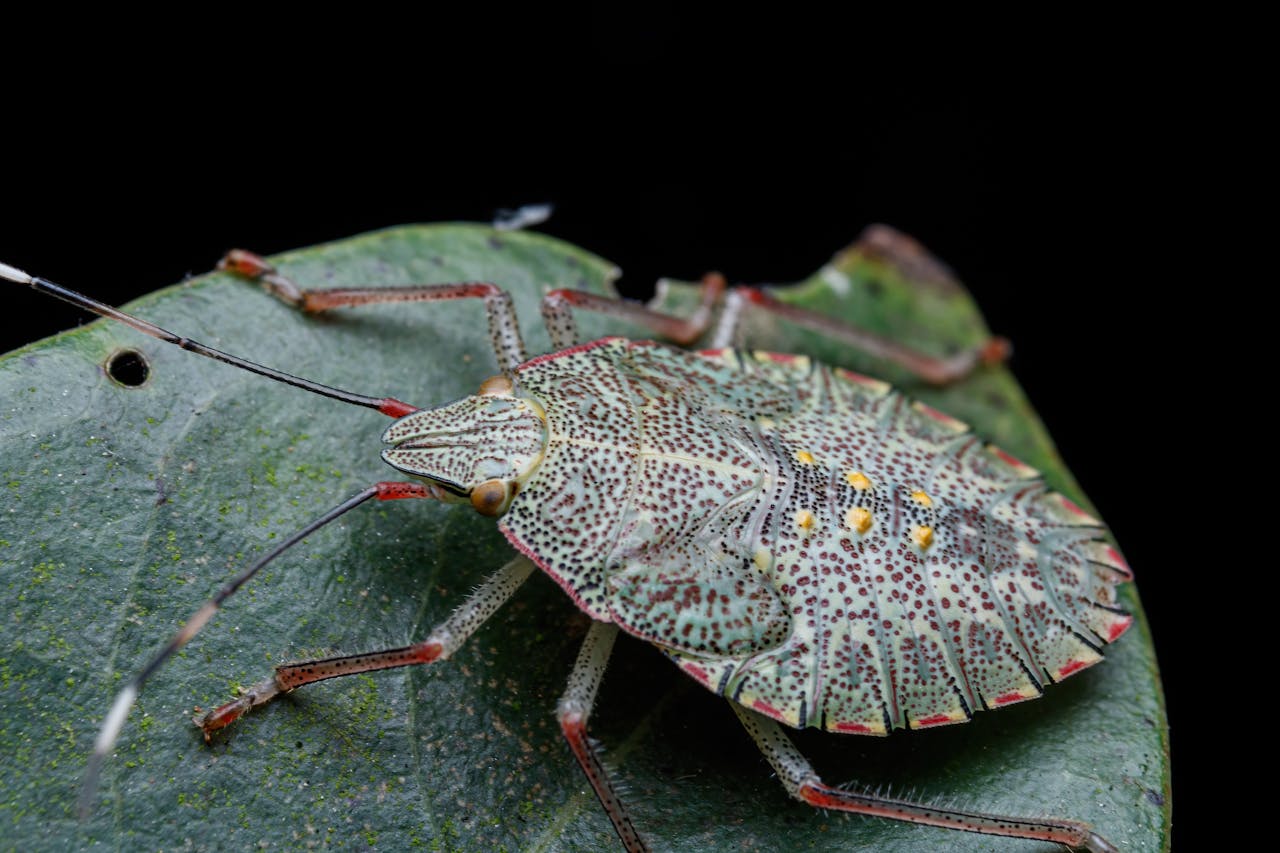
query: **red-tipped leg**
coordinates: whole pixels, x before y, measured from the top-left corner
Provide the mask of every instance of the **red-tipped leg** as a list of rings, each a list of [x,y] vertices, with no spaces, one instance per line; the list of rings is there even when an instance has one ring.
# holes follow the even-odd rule
[[[270,676],[243,693],[240,697],[209,712],[196,715],[193,720],[208,740],[213,733],[229,725],[250,710],[299,687],[316,682],[358,673],[429,663],[449,657],[506,601],[532,572],[535,564],[521,555],[503,566],[471,594],[450,617],[434,629],[425,641],[400,648],[282,665]],[[389,499],[414,495],[393,495]]]
[[[265,289],[288,304],[308,313],[319,313],[335,309],[376,304],[437,301],[474,298],[483,299],[489,325],[491,342],[500,368],[509,371],[527,359],[512,301],[508,293],[495,285],[483,282],[472,282],[452,284],[409,284],[391,287],[350,287],[327,289],[304,289],[280,273],[265,259],[251,252],[237,249],[228,252],[216,268],[260,282]]]
[[[606,315],[636,324],[661,337],[682,345],[690,345],[699,339],[709,326],[715,308],[726,287],[725,279],[720,273],[709,273],[703,277],[700,305],[688,318],[658,312],[641,303],[574,290],[562,289],[550,291],[543,299],[542,314],[555,349],[566,349],[581,343],[573,314],[574,310],[583,310]]]
[[[993,337],[977,346],[947,357],[933,356],[908,347],[890,339],[825,315],[782,302],[763,290],[752,287],[737,287],[732,297],[759,310],[767,311],[788,321],[844,343],[853,348],[898,365],[933,385],[944,385],[964,378],[979,366],[999,364],[1006,360],[1011,352],[1011,345],[1006,338]],[[740,310],[729,309],[724,315],[731,319],[740,316]],[[718,330],[717,339],[729,336],[724,330]],[[717,345],[723,345],[723,341],[717,340]]]
[[[628,853],[645,853],[649,848],[637,831],[603,765],[598,752],[587,733],[587,722],[617,634],[617,627],[609,623],[594,622],[586,637],[557,710],[558,719],[569,746],[601,803]]]
[[[250,279],[259,281],[263,288],[286,303],[305,310],[310,310],[305,303],[305,291],[299,287],[290,279],[278,273],[274,267],[266,259],[255,253],[240,249],[232,249],[215,265],[218,270],[234,273]]]
[[[443,646],[437,640],[429,640],[422,643],[395,649],[364,654],[336,657],[277,667],[273,676],[255,685],[236,699],[205,714],[198,714],[193,720],[203,731],[206,741],[210,740],[213,733],[229,725],[250,710],[300,686],[328,679],[365,672],[433,662],[443,655]]]
[[[1057,843],[1069,848],[1099,853],[1118,853],[1117,848],[1083,823],[1053,818],[1019,818],[931,806],[835,788],[824,783],[776,722],[731,702],[733,708],[791,796],[816,807],[977,833]]]

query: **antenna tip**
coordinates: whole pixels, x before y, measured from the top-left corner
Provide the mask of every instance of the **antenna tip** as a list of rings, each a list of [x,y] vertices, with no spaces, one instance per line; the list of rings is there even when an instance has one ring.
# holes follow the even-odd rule
[[[84,778],[82,783],[77,802],[77,818],[83,822],[90,817],[96,792],[102,764],[102,756],[95,752],[90,757]]]
[[[80,793],[78,804],[78,811],[81,821],[88,817],[97,788],[98,779],[104,760],[113,747],[124,724],[127,715],[138,695],[138,685],[131,681],[121,690],[111,708],[96,739],[93,752],[90,756]]]
[[[22,284],[31,284],[33,280],[31,276],[21,270],[0,262],[0,278],[2,278]]]

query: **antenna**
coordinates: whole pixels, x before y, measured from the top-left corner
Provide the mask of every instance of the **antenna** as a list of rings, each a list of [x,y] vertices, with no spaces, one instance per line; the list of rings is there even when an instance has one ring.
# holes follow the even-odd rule
[[[118,693],[101,727],[88,763],[78,802],[78,811],[82,820],[89,814],[103,763],[114,746],[144,683],[175,653],[188,643],[218,611],[222,603],[276,558],[312,533],[370,499],[439,498],[438,490],[430,485],[383,481],[368,488],[338,505],[291,536],[236,576],[184,622],[182,627],[170,640]],[[372,409],[394,418],[403,417],[419,409],[394,398],[377,398],[353,393],[294,376],[221,351],[184,337],[43,278],[32,276],[11,265],[0,263],[0,279],[22,284],[105,318],[118,321],[154,338],[192,352],[322,396]]]
[[[97,315],[123,323],[147,335],[183,349],[316,394],[351,404],[373,409],[393,418],[401,418],[419,408],[390,397],[378,398],[357,394],[298,377],[221,351],[185,337],[179,336],[145,320],[138,318],[84,295],[42,278],[33,276],[6,264],[0,262],[0,278],[28,286],[37,291],[57,298]]]

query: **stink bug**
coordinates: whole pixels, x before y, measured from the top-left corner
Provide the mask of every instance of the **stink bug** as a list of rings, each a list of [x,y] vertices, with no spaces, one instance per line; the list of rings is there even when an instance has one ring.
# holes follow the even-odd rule
[[[532,636],[555,630],[540,617],[518,626],[524,654],[506,659],[481,647],[469,664],[462,651],[455,662],[464,671],[462,682],[442,680],[420,667],[377,676],[336,681],[332,687],[309,688],[288,699],[298,714],[289,722],[290,709],[278,709],[236,723],[229,735],[217,734],[212,753],[186,740],[181,757],[158,758],[146,748],[158,721],[171,718],[174,704],[195,698],[208,708],[227,701],[226,671],[235,659],[233,678],[246,686],[261,677],[283,650],[303,659],[317,646],[340,646],[345,652],[427,641],[429,630],[466,596],[466,588],[482,579],[485,571],[501,564],[504,545],[493,537],[486,540],[470,524],[463,542],[446,546],[434,536],[453,523],[443,508],[424,506],[425,522],[422,536],[415,525],[410,536],[402,516],[388,510],[370,514],[365,522],[357,514],[343,517],[348,530],[328,529],[272,565],[270,582],[251,586],[258,608],[265,605],[265,628],[254,630],[252,639],[227,632],[221,642],[209,642],[216,632],[205,632],[200,644],[188,647],[188,666],[192,657],[204,656],[204,680],[183,685],[174,682],[194,675],[173,674],[187,666],[171,666],[159,671],[142,694],[138,734],[126,737],[114,750],[118,764],[133,765],[115,769],[107,765],[107,795],[119,804],[115,807],[131,811],[137,807],[137,798],[158,788],[166,794],[175,825],[190,823],[190,816],[206,816],[212,825],[233,826],[236,800],[251,777],[258,795],[274,803],[279,825],[292,827],[303,843],[307,833],[364,833],[366,844],[395,847],[417,840],[438,839],[444,844],[453,836],[466,839],[459,847],[533,846],[557,834],[566,821],[585,827],[586,838],[565,845],[600,846],[609,827],[602,828],[594,810],[570,794],[580,783],[560,778],[567,768],[562,763],[549,771],[528,756],[552,744],[560,737],[553,721],[543,714],[532,718],[542,722],[512,731],[510,720],[531,718],[505,715],[512,699],[497,708],[486,707],[480,696],[491,700],[495,688],[513,681],[519,685],[531,658],[545,654],[533,648]],[[114,489],[112,511],[87,508],[88,490],[84,485],[52,484],[55,490],[63,494],[63,514],[73,519],[67,537],[85,536],[94,545],[79,565],[51,556],[50,559],[32,562],[29,571],[36,582],[27,590],[14,612],[29,626],[21,651],[41,659],[54,659],[65,665],[72,626],[90,625],[76,635],[82,635],[86,651],[96,648],[96,658],[107,661],[106,672],[134,669],[134,659],[122,665],[112,636],[145,634],[153,643],[156,608],[149,601],[157,589],[175,582],[212,591],[253,560],[253,554],[236,553],[248,539],[264,552],[272,539],[283,539],[303,526],[284,521],[282,505],[265,497],[283,490],[288,497],[313,507],[326,501],[312,498],[351,493],[351,484],[372,481],[377,476],[356,476],[334,468],[319,469],[301,451],[314,450],[325,460],[347,459],[339,450],[352,441],[354,435],[368,433],[368,427],[347,426],[360,420],[344,421],[335,438],[317,438],[312,405],[300,413],[283,410],[270,402],[281,390],[271,387],[267,392],[252,391],[248,401],[239,400],[237,386],[260,388],[257,377],[236,375],[227,380],[226,367],[201,364],[199,368],[178,367],[195,359],[123,335],[153,368],[139,393],[158,393],[163,382],[165,395],[183,394],[177,407],[150,422],[129,420],[128,409],[139,404],[135,399],[117,398],[121,403],[106,400],[95,410],[89,430],[75,430],[75,441],[68,443],[66,427],[53,432],[16,424],[14,436],[35,431],[33,459],[46,459],[46,454],[77,455],[82,471],[97,466],[103,475],[96,480],[106,492]],[[433,232],[431,238],[445,241],[437,247],[426,246],[416,232],[386,232],[360,241],[360,251],[377,260],[375,264],[352,263],[353,245],[336,246],[311,258],[282,259],[279,264],[294,280],[310,283],[368,282],[372,266],[397,262],[396,259],[410,258],[389,279],[393,282],[490,278],[519,293],[518,268],[539,284],[576,284],[582,278],[605,279],[608,267],[589,257],[528,235],[504,235],[501,239],[480,228]],[[310,367],[320,355],[376,332],[377,336],[410,338],[419,321],[416,312],[372,308],[369,312],[319,322],[305,318],[297,328],[304,335],[302,345],[314,347],[315,353],[301,353],[302,368],[291,365],[292,371],[322,378],[333,385],[355,385],[349,380]],[[66,573],[77,576],[72,581],[94,584],[107,567],[127,567],[128,583],[119,588],[114,573],[100,598],[108,599],[115,616],[94,627],[87,612],[65,623],[41,622],[30,604],[36,597],[65,595],[76,584],[64,579]],[[741,618],[722,645],[665,644],[685,656],[711,648],[720,661],[745,654],[759,654],[785,641],[785,631],[777,627],[776,611],[766,598],[752,597],[734,600],[759,604],[746,621],[759,627],[743,632]],[[656,770],[641,790],[628,797],[642,836],[663,830],[661,818],[645,820],[644,804],[650,785],[668,785],[678,790],[692,810],[708,801],[705,776],[694,780]],[[223,475],[234,485],[202,510],[208,517],[231,517],[226,526],[201,528],[190,540],[180,540],[171,518],[178,513],[172,507],[181,502],[184,515],[202,502],[203,489],[195,485],[203,477]],[[560,265],[549,274],[545,267],[528,267],[521,263],[478,276],[473,269],[462,273],[450,268],[445,244],[458,256],[531,254],[555,247]],[[483,739],[511,737],[523,757],[515,768],[477,766],[471,757],[461,762],[450,761],[471,735]],[[118,331],[89,330],[80,359],[94,368],[93,396],[107,397],[116,393],[116,385],[96,372],[99,365],[114,365],[119,350]],[[489,335],[462,332],[457,320],[436,324],[441,336],[458,344],[460,364],[480,362],[479,377],[493,372]],[[926,490],[908,490],[901,500],[886,498],[888,503],[842,507],[840,519],[856,534],[864,520],[848,516],[848,510],[865,509],[875,521],[898,513],[905,519],[912,500],[924,513],[938,496]],[[210,427],[205,414],[229,404],[240,422],[254,422],[251,440],[256,447],[247,466],[236,448],[245,445],[245,431],[228,436],[225,424]],[[614,737],[598,709],[595,730],[607,743],[622,744],[611,753],[625,779],[634,760],[645,766],[641,754],[625,737]],[[791,357],[748,358],[732,367],[733,353],[721,353],[713,363],[737,370],[796,371],[802,362]],[[101,676],[92,679],[94,691],[76,689],[59,713],[74,709],[75,717],[103,715]],[[930,534],[941,536],[941,526],[925,519],[902,525],[901,530],[923,554],[935,546]],[[1052,796],[1038,806],[1006,808],[994,803],[965,801],[963,808],[1025,815],[1027,812],[1065,814]],[[573,648],[583,643],[583,624],[579,620],[577,634],[552,640],[554,662],[562,672],[572,666]],[[706,815],[702,825],[686,835],[663,835],[665,842],[699,843],[699,832],[703,839],[722,840],[720,828],[711,823],[724,815]],[[202,315],[198,323],[215,325],[216,316],[196,310],[195,301],[204,298],[189,289],[174,294],[176,314]],[[932,713],[912,712],[903,697],[898,706],[904,710],[901,717],[891,711],[881,728],[892,728],[900,719],[917,727],[939,722]],[[1089,692],[1070,683],[1056,690],[1075,697],[1077,713],[1084,713],[1094,733],[1109,723],[1097,707],[1098,714],[1079,711]],[[960,432],[948,418],[931,410],[914,409],[913,429],[934,428]],[[802,712],[780,707],[782,703],[758,692],[750,705],[790,723]],[[514,815],[513,822],[494,825],[486,819],[436,817],[448,804],[464,815],[479,811]],[[516,537],[533,559],[550,562],[537,529],[530,528]],[[821,461],[821,442],[792,448],[789,465],[808,466]],[[299,626],[301,602],[289,599],[321,599],[320,611],[326,616]],[[1089,545],[1085,560],[1121,573],[1118,558]],[[665,628],[628,616],[628,624],[648,639],[661,641]],[[20,473],[11,480],[18,491],[37,488],[42,478],[37,467]],[[912,829],[900,836],[901,843],[931,847],[939,836],[921,834],[935,830]],[[294,315],[286,308],[262,297],[262,311],[270,315],[270,328]],[[734,814],[744,822],[758,810],[764,791],[753,789],[749,802],[739,803]],[[1037,783],[1010,785],[1008,802],[1024,802],[1037,796]],[[1087,662],[1083,652],[1054,664],[1051,674],[1066,676]],[[685,670],[716,690],[721,684],[708,667],[695,661]],[[129,442],[138,438],[169,449],[156,455],[154,449],[142,463]],[[199,715],[207,731],[218,728],[213,723],[228,722],[244,708],[216,711],[214,717]],[[787,518],[804,531],[823,520],[817,507],[806,524],[801,505]],[[406,452],[413,450],[407,443],[422,441],[415,428],[407,425],[392,438]],[[1116,615],[1110,623],[1096,626],[1094,633],[1101,641],[1122,630],[1124,616]],[[1014,707],[993,716],[1021,720],[1030,729],[1039,715]],[[166,781],[194,762],[210,775],[185,778],[190,784]],[[599,344],[578,351],[580,358],[593,359],[604,349],[632,350],[619,343]],[[377,618],[384,627],[359,636],[350,635],[349,625]],[[317,717],[330,736],[318,740],[298,721]],[[877,384],[853,376],[841,376],[848,388],[880,392]],[[617,588],[627,599],[618,606],[621,611],[644,598],[634,585]],[[481,499],[479,509],[503,510],[515,497],[507,489],[495,499],[496,507]],[[245,821],[243,840],[261,837],[266,830],[258,819]],[[768,724],[750,717],[759,739],[770,742],[778,735]],[[440,399],[474,391],[480,382],[475,379],[454,390],[439,389]],[[262,332],[238,331],[247,338],[235,346],[223,342],[221,349],[247,353],[246,344]],[[735,765],[734,775],[753,771],[767,777],[755,758]],[[955,747],[942,764],[964,764],[974,756]],[[432,592],[421,599],[421,563],[432,560],[427,586]],[[1027,698],[1027,690],[991,690],[991,704],[1016,692],[1016,698]],[[103,833],[101,817],[93,817],[85,827],[67,832]],[[659,355],[660,360],[675,359],[680,365],[700,365],[697,356]],[[1045,763],[1033,760],[1031,765],[1047,786],[1055,774],[1046,771]],[[438,316],[462,307],[461,303],[424,309],[423,314]],[[857,774],[854,769],[828,767],[829,756],[819,760],[821,772]],[[396,383],[413,389],[415,365],[400,368],[405,379]],[[767,409],[778,401],[757,400],[753,405],[761,418],[771,418]],[[844,488],[853,492],[861,491],[852,477],[862,471],[846,470]],[[150,315],[167,328],[181,324],[165,316],[165,308]],[[673,700],[682,708],[699,695],[686,689]],[[28,369],[40,365],[40,356],[20,356],[15,360]],[[652,713],[669,723],[673,712],[660,702]],[[833,821],[802,811],[804,819],[826,828]],[[1017,473],[1018,462],[985,456],[989,464],[1002,464]],[[955,704],[959,716],[976,708],[972,698]],[[1109,815],[1065,813],[1066,817],[1087,818],[1097,824]],[[516,612],[498,619],[521,619],[520,592],[512,603]],[[838,821],[835,834],[868,821]],[[489,395],[505,399],[509,395],[499,385],[489,385]],[[829,838],[833,848],[857,844],[849,838]],[[362,349],[361,373],[380,373],[381,365],[372,371]],[[59,550],[57,542],[31,543],[41,551]],[[654,700],[644,689],[628,698],[632,702]],[[875,722],[843,721],[853,733],[855,724],[874,730]],[[825,279],[835,281],[844,268],[839,260]],[[386,702],[387,683],[398,685],[397,697]],[[190,614],[190,605],[165,620],[170,623]],[[388,750],[377,748],[381,738],[387,738],[399,744]],[[402,639],[394,640],[385,625],[394,621]],[[964,845],[968,836],[946,837],[946,844]],[[575,588],[578,599],[590,610],[590,596]],[[180,371],[217,369],[198,378]],[[732,571],[742,567],[728,564],[720,577],[734,578]],[[536,304],[540,295],[534,287],[524,301]],[[1074,779],[1087,770],[1078,767],[1062,774]],[[720,776],[709,787],[719,789],[731,783]],[[698,764],[681,756],[681,772]],[[188,622],[188,634],[203,620],[203,614]],[[450,793],[442,797],[432,785],[448,785]],[[566,800],[572,801],[567,817],[558,810]],[[795,709],[809,707],[809,698],[793,702]],[[995,771],[1005,780],[1016,777],[1011,770]],[[824,735],[824,738],[858,742],[859,738]],[[1118,833],[1107,823],[1105,833],[1115,841]],[[557,799],[544,794],[549,787],[564,795]],[[749,742],[739,738],[736,749],[749,750]],[[443,730],[432,725],[447,717],[449,725]],[[95,654],[82,651],[76,661],[94,658]],[[387,547],[375,543],[395,537],[398,541]],[[1087,783],[1091,796],[1097,796],[1098,784]],[[252,747],[262,749],[258,759],[249,758]],[[585,635],[599,638],[599,629],[587,629]],[[824,791],[822,797],[835,799],[838,791]],[[372,552],[361,561],[352,551]],[[634,527],[627,533],[648,542]],[[1067,504],[1058,504],[1064,513],[1076,512]],[[1028,842],[1007,841],[1010,850]],[[812,746],[813,738],[800,738],[802,746]],[[992,778],[988,777],[982,795],[985,800]],[[278,586],[293,575],[295,582],[285,587]],[[772,795],[785,808],[785,800],[775,791]],[[324,697],[336,697],[338,704],[330,706]],[[689,624],[675,619],[678,632]],[[867,477],[872,493],[877,477]],[[532,416],[528,411],[517,413],[522,420]],[[378,690],[377,701],[364,694]],[[490,624],[511,628],[511,621]],[[471,639],[483,643],[484,632]],[[74,672],[66,678],[80,684]],[[253,774],[245,774],[248,766],[257,768]],[[770,562],[769,555],[760,558],[761,564]],[[544,593],[556,592],[544,583]],[[430,656],[430,649],[422,649],[422,657]],[[747,833],[762,832],[753,825]],[[526,699],[518,700],[523,713]],[[101,334],[101,341],[86,340]],[[835,804],[818,797],[820,804]]]

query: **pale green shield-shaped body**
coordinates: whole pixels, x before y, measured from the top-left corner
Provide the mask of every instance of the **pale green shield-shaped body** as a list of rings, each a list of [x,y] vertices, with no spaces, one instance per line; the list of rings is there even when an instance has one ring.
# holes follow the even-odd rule
[[[1114,585],[1131,577],[1123,559],[1104,541],[1102,524],[1061,496],[1047,491],[1035,470],[975,437],[965,425],[900,395],[883,383],[797,357],[726,350],[692,353],[648,342],[608,339],[529,361],[516,371],[517,395],[533,398],[546,413],[546,453],[500,522],[508,539],[554,578],[586,613],[660,646],[688,673],[711,689],[791,726],[870,734],[964,721],[975,711],[1037,697],[1045,685],[1101,660],[1101,647],[1120,636],[1133,619],[1115,605]]]

